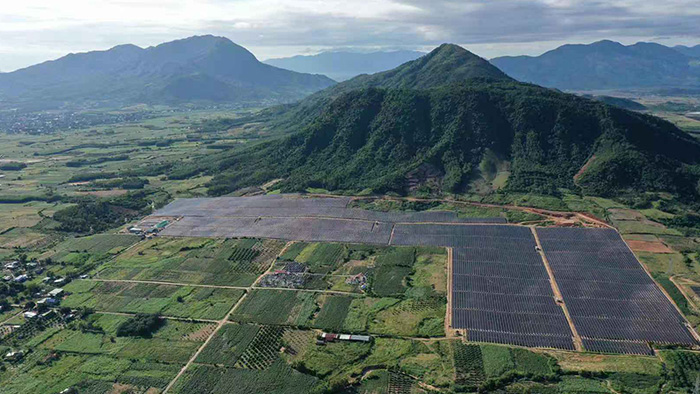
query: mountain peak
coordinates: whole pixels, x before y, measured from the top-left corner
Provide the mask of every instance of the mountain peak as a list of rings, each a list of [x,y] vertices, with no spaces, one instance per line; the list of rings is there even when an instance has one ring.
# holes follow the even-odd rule
[[[348,87],[355,88],[363,86],[371,86],[391,88],[425,89],[479,78],[504,81],[512,79],[484,59],[457,45],[451,44],[443,44],[426,55],[417,59],[403,64],[395,69],[367,76],[360,76],[337,86],[346,91]]]

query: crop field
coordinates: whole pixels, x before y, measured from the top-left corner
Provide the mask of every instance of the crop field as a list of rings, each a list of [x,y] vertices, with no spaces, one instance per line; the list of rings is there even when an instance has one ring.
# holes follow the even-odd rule
[[[630,353],[636,350],[647,355],[649,350],[640,345],[640,341],[649,343],[695,345],[696,341],[686,329],[683,318],[642,268],[615,230],[562,229],[550,228],[537,230],[541,240],[544,252],[548,259],[579,334],[588,341],[592,349]],[[619,342],[631,342],[626,345]],[[613,344],[609,341],[620,341]]]
[[[77,387],[80,392],[108,392],[117,387],[138,392],[160,391],[173,379],[181,367],[205,339],[194,335],[211,325],[196,323],[168,321],[150,338],[116,337],[116,327],[127,317],[95,314],[89,317],[93,331],[82,331],[73,326],[48,330],[29,339],[36,349],[25,358],[20,368],[10,368],[0,372],[2,393],[57,392],[69,387]]]
[[[91,236],[78,238],[72,238],[60,243],[43,253],[42,257],[51,258],[53,261],[79,267],[98,262],[118,254],[125,249],[138,242],[140,238],[132,235],[114,234],[100,234]]]
[[[143,243],[120,255],[114,260],[100,267],[98,277],[105,279],[145,280],[197,284],[236,286],[248,286],[269,267],[284,246],[282,241],[249,239],[231,240],[158,238]]]
[[[311,320],[318,307],[315,300],[315,294],[310,292],[297,292],[285,290],[264,290],[256,289],[251,292],[229,318],[233,321],[263,324],[279,325],[284,324],[294,326],[309,326]]]
[[[128,313],[156,313],[169,316],[198,319],[221,319],[231,308],[243,294],[243,290],[233,289],[164,285],[144,283],[103,282],[89,281],[74,281],[65,287],[66,292],[71,293],[64,300],[62,305],[73,308],[86,307],[92,308],[98,311]]]

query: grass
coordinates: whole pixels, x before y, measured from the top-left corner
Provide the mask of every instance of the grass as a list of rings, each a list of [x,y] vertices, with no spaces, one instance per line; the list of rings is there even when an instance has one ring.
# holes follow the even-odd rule
[[[381,297],[397,296],[403,294],[406,289],[406,281],[409,275],[413,272],[413,268],[416,258],[416,249],[409,247],[390,248],[376,257],[376,267],[373,274],[372,287],[372,292]]]
[[[199,363],[212,364],[218,364],[233,367],[252,341],[261,327],[254,325],[249,325],[227,324],[221,328],[199,355],[195,361]]]
[[[125,279],[152,280],[183,283],[237,286],[249,286],[266,270],[284,246],[284,242],[273,240],[252,240],[248,239],[238,240],[171,238],[158,238],[143,243],[132,249],[100,268],[99,277],[107,279]]]
[[[316,378],[299,372],[291,368],[279,360],[266,370],[255,370],[213,367],[204,365],[195,365],[186,372],[173,388],[174,393],[188,394],[193,393],[242,393],[268,393],[273,394],[310,392],[318,384]]]
[[[344,321],[349,312],[349,308],[353,298],[349,296],[325,296],[322,306],[314,322],[314,326],[327,331],[336,332],[342,330]]]
[[[232,307],[243,294],[244,290],[165,285],[137,283],[75,281],[65,287],[66,292],[72,293],[63,300],[62,305],[73,308],[84,307],[92,308],[98,311],[132,313],[156,313],[169,316],[198,319],[221,319]]]
[[[584,353],[578,353],[558,351],[551,351],[547,353],[554,357],[563,370],[569,372],[608,372],[633,373],[651,375],[660,375],[662,372],[662,366],[658,358],[624,355],[608,355]]]
[[[312,318],[317,308],[313,293],[307,292],[298,292],[282,290],[266,290],[254,289],[243,301],[230,317],[231,321],[265,324],[272,324],[277,325],[282,324],[305,327],[309,325]]]

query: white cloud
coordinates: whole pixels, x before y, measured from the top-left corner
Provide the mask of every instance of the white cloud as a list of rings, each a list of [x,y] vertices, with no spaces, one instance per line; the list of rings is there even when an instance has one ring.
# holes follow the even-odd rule
[[[72,52],[101,49],[125,43],[147,46],[196,34],[212,34],[223,35],[250,49],[261,59],[342,47],[425,49],[443,42],[453,42],[465,45],[486,56],[505,54],[538,53],[564,42],[589,42],[605,38],[626,42],[664,37],[663,43],[700,43],[700,8],[695,0],[619,0],[615,2],[597,0],[251,0],[6,0],[0,9],[0,68],[6,71]]]

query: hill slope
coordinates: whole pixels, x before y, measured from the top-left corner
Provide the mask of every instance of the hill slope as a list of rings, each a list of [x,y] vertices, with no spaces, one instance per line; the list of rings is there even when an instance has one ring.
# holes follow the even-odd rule
[[[672,48],[652,43],[639,43],[627,46],[611,41],[601,41],[588,45],[565,45],[537,57],[523,56],[494,58],[491,62],[512,77],[523,82],[529,82],[544,86],[567,90],[586,90],[632,88],[700,86],[700,68],[693,58]]]
[[[414,51],[397,51],[361,53],[337,51],[339,52],[325,52],[310,56],[295,56],[287,58],[270,59],[265,61],[266,64],[299,72],[325,75],[337,81],[343,81],[362,74],[370,74],[392,69],[408,61],[415,60],[426,53]]]
[[[274,102],[295,100],[335,83],[325,76],[298,73],[281,69],[259,62],[252,53],[223,37],[197,36],[144,49],[131,45],[122,45],[109,50],[67,55],[62,58],[0,75],[0,98],[9,105],[35,104],[38,100],[46,106],[79,105],[91,104],[98,105],[132,104],[141,102],[152,103],[176,103],[197,100],[241,103],[270,101]]]
[[[443,192],[462,192],[470,180],[477,176],[480,164],[487,153],[511,162],[511,174],[506,187],[511,190],[556,194],[558,188],[580,189],[588,194],[609,195],[627,191],[663,190],[695,197],[700,168],[700,143],[671,124],[657,118],[609,106],[603,103],[511,80],[487,63],[476,61],[453,46],[442,46],[425,57],[388,72],[351,80],[318,93],[291,109],[305,126],[282,138],[231,152],[224,152],[194,163],[183,163],[172,172],[207,172],[215,176],[210,185],[210,194],[224,194],[242,187],[261,184],[271,179],[284,178],[280,185],[286,191],[317,187],[335,190],[407,193],[410,185],[418,182],[431,189]],[[317,113],[297,109],[308,108],[308,102],[322,103]],[[455,60],[455,55],[468,61],[475,69]],[[473,75],[491,75],[497,78],[469,78]],[[447,59],[443,64],[437,64],[435,59]]]

